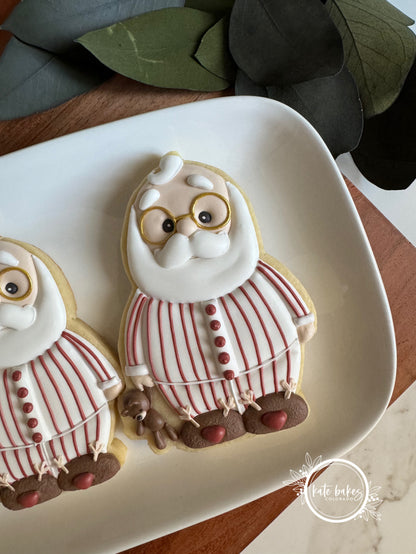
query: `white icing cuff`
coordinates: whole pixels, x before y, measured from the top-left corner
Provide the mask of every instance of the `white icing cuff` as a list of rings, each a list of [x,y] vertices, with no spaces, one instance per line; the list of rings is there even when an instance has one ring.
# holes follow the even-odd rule
[[[146,364],[138,364],[140,365],[131,366],[127,366],[125,367],[125,371],[126,375],[132,377],[148,375],[150,373]]]
[[[120,378],[117,376],[115,376],[109,380],[101,382],[98,383],[98,387],[103,391],[107,389],[120,383]]]
[[[306,325],[315,321],[315,317],[313,313],[309,313],[309,314],[297,318],[293,318],[294,324],[295,322],[296,327],[300,327],[301,326]]]

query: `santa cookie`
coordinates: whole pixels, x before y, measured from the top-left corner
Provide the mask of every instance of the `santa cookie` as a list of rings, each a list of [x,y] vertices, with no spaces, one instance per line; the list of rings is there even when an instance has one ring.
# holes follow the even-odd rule
[[[115,358],[91,329],[76,317],[76,305],[68,284],[59,268],[41,251],[28,245],[4,238],[0,242],[0,499],[5,507],[14,510],[31,507],[56,497],[64,490],[84,489],[110,479],[119,469],[124,457],[124,446],[119,440],[112,441],[114,414],[108,403],[120,393],[122,387]]]
[[[179,438],[188,448],[202,448],[237,438],[247,433],[261,434],[279,431],[302,423],[307,417],[308,407],[299,390],[303,360],[303,344],[313,336],[316,326],[313,306],[304,289],[286,268],[262,251],[260,235],[250,205],[232,179],[220,170],[200,163],[185,161],[175,152],[161,157],[159,166],[148,175],[133,196],[128,207],[123,238],[124,263],[133,287],[122,326],[120,351],[129,388],[141,389],[155,386],[177,417]],[[134,394],[130,389],[123,401],[122,415],[144,418],[147,413],[139,408]]]

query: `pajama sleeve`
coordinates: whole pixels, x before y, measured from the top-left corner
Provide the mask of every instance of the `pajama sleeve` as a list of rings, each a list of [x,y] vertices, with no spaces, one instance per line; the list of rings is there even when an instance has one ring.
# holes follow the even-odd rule
[[[146,295],[138,291],[132,301],[129,310],[126,321],[125,334],[125,357],[126,361],[125,370],[126,375],[132,377],[148,375],[149,371],[145,359],[142,335],[143,336],[145,321],[145,305],[148,299]]]
[[[113,386],[118,384],[121,380],[115,369],[112,365],[101,352],[84,338],[71,331],[65,330],[62,336],[72,344],[87,364],[92,372],[96,375],[98,387],[103,391]]]
[[[289,311],[292,315],[293,323],[298,327],[305,325],[314,321],[314,314],[309,309],[295,287],[280,273],[273,267],[261,260],[260,259],[257,268],[257,269],[277,291],[282,299],[285,303]]]

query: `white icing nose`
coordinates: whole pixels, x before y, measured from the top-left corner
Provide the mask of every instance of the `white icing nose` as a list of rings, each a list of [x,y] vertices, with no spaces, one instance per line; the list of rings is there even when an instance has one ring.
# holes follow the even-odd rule
[[[197,225],[194,222],[190,217],[186,217],[182,219],[180,219],[177,223],[177,232],[189,237],[191,235],[198,229]]]

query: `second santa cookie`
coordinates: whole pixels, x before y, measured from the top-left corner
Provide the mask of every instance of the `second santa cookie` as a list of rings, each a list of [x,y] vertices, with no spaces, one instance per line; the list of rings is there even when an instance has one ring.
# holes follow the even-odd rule
[[[7,509],[18,510],[32,507],[54,498],[64,491],[75,491],[99,484],[113,477],[118,471],[125,456],[125,447],[114,435],[115,416],[112,403],[123,387],[117,371],[118,363],[111,351],[94,331],[76,316],[76,304],[68,283],[59,267],[42,251],[28,244],[0,237],[0,501]]]
[[[301,424],[308,416],[308,407],[300,389],[303,360],[303,344],[313,336],[316,328],[314,307],[304,288],[285,267],[263,251],[259,228],[249,201],[229,176],[219,169],[197,162],[185,161],[174,151],[162,157],[158,166],[147,176],[133,195],[128,207],[122,241],[124,264],[132,285],[132,292],[126,307],[120,338],[120,353],[128,386],[120,407],[129,437],[147,434],[151,447],[161,450],[167,445],[167,439],[180,441],[186,448],[199,449],[235,439],[248,433],[261,434],[280,431]]]

